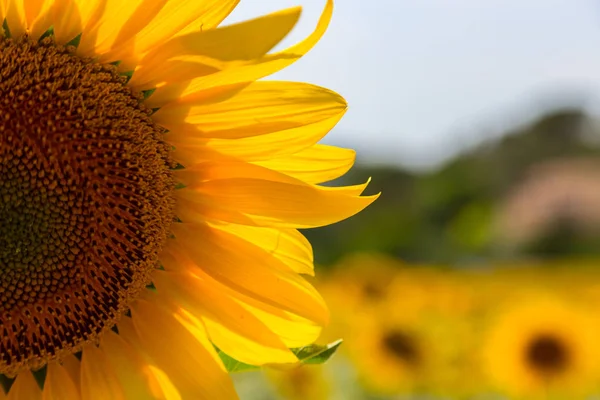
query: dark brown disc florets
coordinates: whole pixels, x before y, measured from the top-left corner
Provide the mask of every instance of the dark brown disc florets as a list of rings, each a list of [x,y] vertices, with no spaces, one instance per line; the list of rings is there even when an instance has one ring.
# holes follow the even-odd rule
[[[171,165],[168,147],[162,139],[163,130],[153,122],[148,110],[141,105],[141,98],[129,89],[115,67],[79,57],[48,39],[36,43],[28,39],[13,40],[0,37],[0,373],[12,375],[25,368],[35,369],[60,356],[75,351],[113,325],[126,310],[129,303],[146,285],[173,218]]]
[[[530,341],[526,350],[526,361],[531,368],[539,374],[546,378],[550,378],[564,371],[568,367],[571,360],[567,344],[560,338],[553,335],[545,334],[541,334]]]
[[[418,346],[413,336],[408,333],[401,330],[392,330],[384,335],[382,338],[382,345],[386,352],[387,352],[405,364],[412,367],[416,367],[420,364],[421,356]]]

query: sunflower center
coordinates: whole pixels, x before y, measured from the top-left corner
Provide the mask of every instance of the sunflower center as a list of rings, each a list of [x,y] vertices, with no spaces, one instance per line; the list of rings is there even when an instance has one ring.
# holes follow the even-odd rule
[[[158,254],[163,245],[173,218],[173,183],[170,171],[169,149],[162,139],[163,130],[153,122],[149,111],[141,105],[141,96],[132,93],[114,67],[75,56],[71,50],[54,44],[49,38],[36,43],[28,39],[14,40],[0,37],[0,373],[13,375],[22,370],[39,368],[51,360],[79,350],[84,343],[96,340],[100,334],[114,325],[130,303],[149,282],[149,274],[156,266]]]
[[[383,336],[382,343],[385,349],[395,357],[401,360],[407,364],[415,366],[419,363],[420,357],[417,346],[413,338],[405,332],[399,331],[392,331]]]
[[[569,357],[567,349],[565,345],[560,339],[550,335],[541,335],[529,343],[526,354],[527,360],[534,369],[544,375],[553,375],[559,373],[565,369],[569,362]]]

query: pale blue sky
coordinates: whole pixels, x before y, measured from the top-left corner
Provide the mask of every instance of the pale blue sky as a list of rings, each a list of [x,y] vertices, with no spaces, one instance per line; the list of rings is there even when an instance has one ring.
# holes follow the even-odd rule
[[[304,58],[289,68],[277,74],[278,79],[310,82],[336,90],[348,100],[350,107],[345,117],[324,142],[357,148],[364,161],[389,161],[418,166],[430,165],[446,158],[457,150],[499,133],[507,126],[513,126],[557,103],[574,101],[583,103],[592,110],[600,110],[600,3],[593,0],[337,0],[332,23],[323,40]],[[292,44],[307,34],[317,21],[326,0],[243,0],[227,21],[233,22],[296,5],[305,7],[301,21],[283,44]]]

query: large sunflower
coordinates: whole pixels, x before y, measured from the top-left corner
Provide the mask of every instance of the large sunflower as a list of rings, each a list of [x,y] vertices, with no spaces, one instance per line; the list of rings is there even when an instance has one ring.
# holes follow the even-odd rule
[[[486,337],[482,354],[483,369],[489,378],[491,386],[516,398],[548,398],[549,395],[558,398],[574,398],[585,395],[587,391],[594,387],[600,374],[600,348],[597,343],[598,329],[595,319],[585,311],[558,299],[544,296],[529,295],[517,299],[499,312]]]
[[[340,119],[347,105],[337,93],[308,84],[257,80],[290,65],[308,51],[324,33],[333,11],[329,0],[315,31],[299,44],[277,53],[268,53],[295,25],[301,9],[294,8],[235,25],[218,27],[239,0],[0,0],[0,118],[0,378],[9,399],[148,399],[152,398],[235,399],[236,393],[214,346],[240,361],[257,365],[296,362],[289,348],[312,343],[329,316],[320,295],[298,274],[312,274],[311,246],[296,229],[324,226],[355,214],[375,199],[360,196],[366,185],[337,188],[317,185],[344,174],[354,162],[353,151],[316,144]]]

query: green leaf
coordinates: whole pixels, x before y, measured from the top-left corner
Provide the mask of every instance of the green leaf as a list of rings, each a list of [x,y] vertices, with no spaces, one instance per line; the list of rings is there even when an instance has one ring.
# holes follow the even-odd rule
[[[337,350],[343,341],[341,339],[323,346],[315,344],[294,349],[290,349],[297,357],[302,364],[322,364],[329,360]]]
[[[244,372],[249,371],[256,370],[260,369],[260,367],[244,363],[234,359],[223,352],[221,350],[217,349],[218,354],[222,361],[225,367],[228,372]]]
[[[299,361],[298,364],[322,364],[331,358],[343,341],[341,339],[326,345],[310,345],[299,348],[295,348],[289,349],[295,354]],[[261,368],[258,366],[252,365],[241,362],[224,353],[220,349],[216,348],[217,352],[228,372],[243,372],[257,370]],[[287,364],[291,366],[295,364]]]

